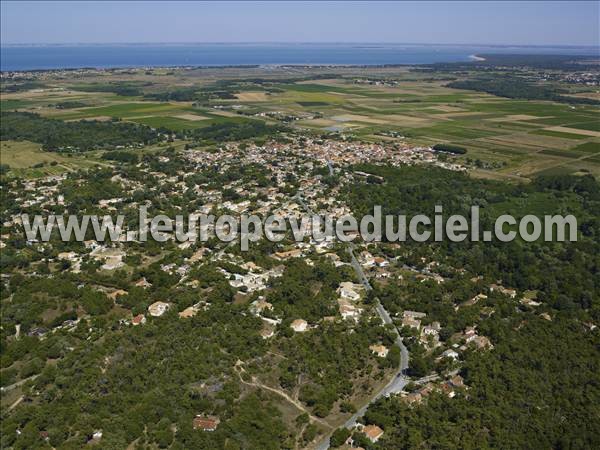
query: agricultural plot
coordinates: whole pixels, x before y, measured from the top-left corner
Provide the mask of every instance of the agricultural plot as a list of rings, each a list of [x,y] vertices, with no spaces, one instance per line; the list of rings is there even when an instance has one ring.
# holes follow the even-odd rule
[[[34,178],[51,175],[57,175],[62,173],[76,170],[82,168],[91,167],[97,164],[107,164],[96,159],[91,155],[83,155],[79,156],[71,155],[68,156],[57,153],[42,151],[39,144],[26,141],[0,141],[0,152],[2,165],[9,165],[9,176],[22,176]]]
[[[376,133],[394,130],[404,136],[403,142],[424,145],[446,142],[467,147],[470,152],[462,158],[480,159],[500,165],[499,173],[509,176],[535,175],[539,171],[553,170],[563,173],[579,172],[583,169],[600,176],[600,166],[595,155],[600,153],[599,143],[593,141],[599,137],[598,109],[592,106],[576,106],[547,102],[505,99],[486,94],[449,89],[439,83],[417,82],[401,83],[396,87],[361,86],[338,80],[321,80],[299,85],[278,85],[285,93],[272,95],[271,100],[280,108],[285,108],[289,96],[310,94],[317,106],[307,102],[306,109],[317,108],[324,118],[307,121],[298,121],[295,125],[354,134],[370,139],[384,139]],[[578,144],[586,145],[588,153],[570,150]],[[291,109],[306,105],[297,102]]]
[[[64,120],[83,119],[98,116],[106,116],[124,119],[133,118],[141,116],[154,115],[158,115],[170,112],[177,111],[181,113],[192,108],[181,105],[166,103],[134,102],[123,103],[100,107],[87,108],[83,108],[57,115],[54,117]]]
[[[294,76],[325,75],[329,78],[290,82],[290,72],[259,69],[210,69],[177,73],[175,77],[157,69],[153,75],[121,75],[118,81],[135,88],[154,93],[214,85],[216,81],[235,80],[234,98],[223,99],[215,98],[196,106],[190,102],[163,102],[145,100],[142,96],[129,97],[109,92],[91,92],[74,90],[72,80],[57,81],[52,88],[2,95],[1,110],[23,110],[62,120],[107,120],[118,119],[176,131],[196,129],[216,123],[239,122],[252,118],[274,123],[288,116],[300,118],[285,124],[301,131],[342,133],[371,141],[399,142],[422,146],[444,142],[467,147],[468,153],[460,158],[492,163],[495,168],[485,172],[516,179],[549,170],[571,173],[586,170],[600,176],[600,132],[599,109],[595,106],[502,98],[479,92],[447,88],[444,81],[429,73],[410,72],[407,68],[337,68],[294,69]],[[66,101],[81,102],[87,106],[59,110],[55,105]],[[84,81],[88,87],[106,85],[106,78],[99,77]],[[395,81],[376,85],[365,83],[364,78],[380,77]],[[392,131],[403,137],[382,136]],[[250,81],[253,77],[263,79],[257,83]],[[270,118],[264,113],[274,113]]]

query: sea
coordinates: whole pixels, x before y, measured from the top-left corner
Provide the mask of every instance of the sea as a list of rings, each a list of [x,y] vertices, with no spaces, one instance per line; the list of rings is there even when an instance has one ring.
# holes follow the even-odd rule
[[[381,65],[424,64],[444,62],[462,62],[474,59],[475,55],[496,53],[519,54],[598,55],[598,47],[561,46],[557,47],[436,45],[351,43],[335,44],[278,43],[260,44],[203,43],[199,44],[132,44],[24,45],[0,45],[0,70],[5,71],[18,71],[87,68],[166,67],[197,66],[274,65]]]

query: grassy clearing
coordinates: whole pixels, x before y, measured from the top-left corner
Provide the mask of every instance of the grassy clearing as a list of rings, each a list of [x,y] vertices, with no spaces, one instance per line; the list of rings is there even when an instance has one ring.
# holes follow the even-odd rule
[[[80,156],[69,156],[51,152],[44,152],[39,144],[27,141],[0,141],[0,154],[2,163],[10,166],[9,176],[20,176],[30,178],[34,178],[63,173],[67,171],[72,171],[80,168],[91,167],[100,162],[90,155]]]

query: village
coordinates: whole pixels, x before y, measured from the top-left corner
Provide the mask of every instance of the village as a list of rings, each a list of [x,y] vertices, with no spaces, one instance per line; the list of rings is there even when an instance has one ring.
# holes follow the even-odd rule
[[[82,245],[34,240],[25,241],[26,249],[43,255],[48,267],[81,275],[92,267],[104,275],[96,280],[91,279],[88,287],[105,295],[120,312],[119,327],[141,327],[174,313],[183,322],[211,309],[211,302],[201,295],[190,304],[181,306],[170,298],[156,298],[143,310],[133,305],[127,307],[130,289],[110,287],[103,279],[131,274],[134,268],[160,261],[159,270],[185,289],[199,289],[198,268],[214,266],[219,277],[227,281],[235,302],[246,306],[247,312],[262,321],[261,339],[276,342],[278,335],[316,333],[330,322],[342,321],[351,329],[377,316],[370,294],[355,273],[344,247],[328,237],[318,241],[312,238],[297,243],[288,237],[274,246],[261,266],[251,248],[249,253],[231,251],[231,245],[214,242],[178,242],[170,235],[165,248],[147,255],[134,232],[124,229],[114,242],[83,241]],[[103,176],[121,192],[117,197],[98,196],[96,203],[87,207],[88,212],[96,211],[106,214],[133,210],[142,204],[157,213],[168,210],[182,212],[276,215],[299,218],[305,209],[340,217],[351,212],[343,197],[344,185],[364,181],[373,175],[352,169],[358,163],[383,161],[393,165],[429,164],[460,171],[465,168],[439,159],[431,149],[353,143],[302,138],[292,145],[270,142],[264,145],[241,146],[235,143],[224,144],[217,152],[207,152],[191,147],[180,153],[167,150],[137,165],[134,178],[125,170],[113,169]],[[474,351],[493,351],[493,341],[478,332],[476,321],[442,340],[444,328],[440,321],[430,319],[428,313],[401,308],[390,315],[408,348],[434,363],[425,373],[413,373],[408,382],[387,391],[386,396],[398,396],[409,405],[422,403],[434,392],[452,397],[469,390],[460,374],[462,353]],[[336,313],[313,321],[306,317],[289,317],[267,300],[274,282],[283,276],[289,264],[298,259],[310,267],[323,260],[345,275],[335,290]],[[53,213],[70,210],[68,185],[75,187],[84,183],[83,174],[69,174],[42,179],[13,182],[8,193],[14,201],[9,220],[3,223],[2,247],[22,240],[21,213]],[[446,278],[436,272],[437,261],[423,261],[419,268],[404,263],[399,244],[360,242],[357,232],[353,248],[365,277],[383,286],[395,283],[443,285]],[[484,306],[489,297],[515,299],[519,293],[498,283],[482,285],[479,277],[471,280],[482,291],[471,298],[455,298],[455,312],[475,306],[488,316],[494,313],[493,306]],[[29,336],[43,340],[51,334],[76,330],[83,324],[93,329],[91,316],[79,313],[52,328],[40,323],[26,331]],[[215,431],[222,418],[199,410],[192,420],[194,430]],[[394,344],[373,341],[367,349],[375,360],[385,361],[392,357]],[[385,432],[379,427],[356,422],[352,427],[375,443]],[[134,289],[149,290],[154,285],[143,276],[133,282]],[[521,305],[530,308],[541,306],[532,296],[522,296]],[[206,170],[216,174],[224,181],[214,181],[198,176]],[[171,200],[184,197],[192,201],[187,204]],[[99,430],[92,438],[97,441],[103,437]],[[345,444],[354,447],[351,436]],[[399,255],[390,258],[390,249]],[[21,325],[16,323],[18,340]],[[159,171],[157,162],[167,169]],[[135,194],[145,190],[145,196]]]

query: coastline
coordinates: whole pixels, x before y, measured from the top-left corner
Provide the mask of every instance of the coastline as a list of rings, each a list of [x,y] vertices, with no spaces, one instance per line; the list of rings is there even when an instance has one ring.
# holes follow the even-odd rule
[[[472,61],[483,62],[481,61],[486,61],[486,58],[484,58],[475,54],[471,54],[473,55],[469,55],[469,57]]]

